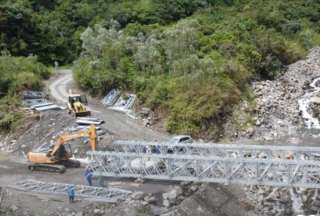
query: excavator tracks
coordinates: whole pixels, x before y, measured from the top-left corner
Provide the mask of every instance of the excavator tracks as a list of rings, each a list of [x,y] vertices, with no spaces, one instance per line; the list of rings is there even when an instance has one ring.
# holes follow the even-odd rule
[[[30,171],[37,171],[50,172],[63,174],[66,170],[66,167],[63,165],[59,165],[43,164],[31,164],[27,166]]]
[[[75,160],[64,160],[66,161],[62,161],[58,164],[30,164],[28,165],[28,169],[31,171],[41,171],[46,172],[61,173],[61,174],[65,172],[66,170],[66,168],[80,168],[81,165],[79,161]]]

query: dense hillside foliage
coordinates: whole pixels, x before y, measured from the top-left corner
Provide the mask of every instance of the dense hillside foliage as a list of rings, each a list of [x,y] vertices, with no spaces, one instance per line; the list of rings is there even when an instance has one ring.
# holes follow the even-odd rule
[[[47,63],[51,63],[55,61],[62,63],[68,63],[77,58],[81,47],[80,35],[88,25],[92,25],[96,23],[103,23],[107,26],[112,18],[117,20],[122,27],[135,22],[143,24],[160,23],[166,23],[186,17],[192,14],[197,8],[206,6],[211,1],[203,0],[100,0],[45,0],[41,1],[37,0],[0,0],[0,49],[7,49],[14,55],[27,55],[31,53],[38,56],[40,61]]]
[[[41,62],[51,64],[54,60],[63,63],[70,63],[75,60],[75,76],[81,87],[88,89],[93,95],[102,95],[112,88],[119,88],[137,93],[140,103],[159,111],[166,120],[166,128],[171,132],[183,132],[210,137],[216,137],[223,132],[220,127],[233,109],[236,104],[250,96],[249,83],[255,79],[273,79],[289,64],[303,57],[308,49],[320,44],[320,2],[315,0],[270,1],[256,0],[137,0],[55,0],[50,1],[22,0],[0,0],[0,49],[15,55],[23,55],[36,54]]]
[[[315,1],[264,1],[241,1],[228,4],[207,4],[206,8],[199,7],[192,13],[185,13],[183,17],[175,18],[172,11],[166,9],[167,17],[171,17],[171,23],[159,16],[160,21],[155,23],[132,22],[123,27],[121,19],[115,19],[107,25],[102,24],[87,28],[81,35],[82,45],[82,55],[75,65],[75,75],[81,86],[89,90],[94,94],[104,94],[110,89],[115,87],[133,91],[137,93],[141,103],[161,112],[166,119],[166,128],[171,132],[180,132],[216,137],[223,132],[220,127],[235,105],[242,99],[246,99],[249,95],[248,84],[254,79],[273,79],[287,65],[303,57],[306,50],[320,43],[319,31],[320,11],[320,4]],[[129,16],[128,20],[135,19]]]
[[[9,130],[20,116],[16,109],[19,104],[19,97],[17,96],[22,90],[31,89],[36,90],[40,90],[42,86],[42,80],[48,78],[50,74],[50,70],[44,65],[40,63],[38,63],[36,57],[22,57],[0,56],[0,129]]]

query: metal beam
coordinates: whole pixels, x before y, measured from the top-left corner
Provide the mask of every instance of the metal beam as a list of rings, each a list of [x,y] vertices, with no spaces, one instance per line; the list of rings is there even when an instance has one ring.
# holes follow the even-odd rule
[[[97,200],[105,202],[116,202],[120,200],[123,200],[132,192],[125,190],[113,188],[109,188],[97,187],[81,185],[74,185],[75,189],[76,196]],[[72,184],[55,183],[43,182],[30,179],[20,181],[9,187],[22,191],[31,192],[44,193],[62,195],[66,195],[68,187]]]
[[[175,144],[168,142],[156,142],[134,141],[119,140],[114,142],[111,147],[113,151],[127,153],[146,153],[146,147],[150,148],[152,153],[163,154],[167,154],[169,153],[177,155],[192,155],[211,156],[235,158],[248,158],[271,159],[284,159],[309,160],[320,160],[320,147],[311,147],[289,146],[263,145],[254,145],[232,144],[199,143],[186,143],[188,144],[181,143]]]

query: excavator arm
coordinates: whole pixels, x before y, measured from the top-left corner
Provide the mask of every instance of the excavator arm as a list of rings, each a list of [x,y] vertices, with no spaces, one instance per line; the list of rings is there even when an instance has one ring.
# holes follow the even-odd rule
[[[65,133],[65,134],[60,135],[56,142],[55,143],[51,152],[50,151],[50,156],[55,156],[59,149],[60,149],[61,145],[63,145],[69,141],[80,138],[84,137],[88,137],[89,139],[89,143],[92,151],[95,151],[96,149],[96,140],[97,136],[96,133],[96,129],[94,125],[91,125],[87,130],[76,132],[72,134]]]

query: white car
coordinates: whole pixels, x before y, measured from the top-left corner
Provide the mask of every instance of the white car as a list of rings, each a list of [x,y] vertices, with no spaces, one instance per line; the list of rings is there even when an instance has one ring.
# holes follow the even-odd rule
[[[168,142],[173,145],[180,144],[189,144],[193,143],[193,140],[191,136],[189,135],[177,135],[179,136],[175,136]],[[168,149],[168,153],[172,154],[175,153],[184,153],[186,152],[186,148],[180,147],[169,147]]]

